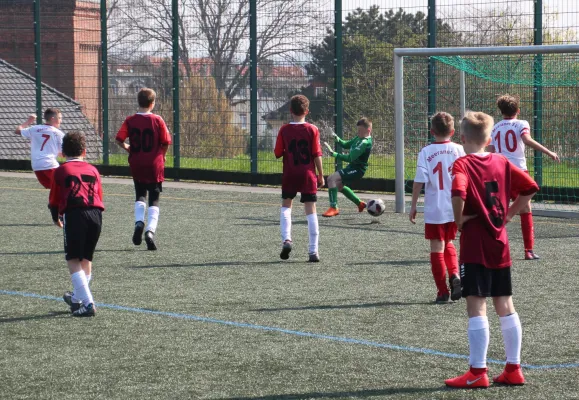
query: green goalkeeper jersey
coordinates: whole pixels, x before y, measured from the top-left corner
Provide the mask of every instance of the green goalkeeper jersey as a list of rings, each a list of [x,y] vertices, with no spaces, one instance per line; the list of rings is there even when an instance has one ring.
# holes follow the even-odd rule
[[[336,153],[336,159],[345,161],[349,163],[351,168],[359,169],[365,172],[368,167],[368,161],[372,147],[372,137],[361,138],[357,136],[348,141],[346,141],[340,138],[336,138],[336,141],[345,149],[350,149],[349,154],[345,155],[340,153]]]

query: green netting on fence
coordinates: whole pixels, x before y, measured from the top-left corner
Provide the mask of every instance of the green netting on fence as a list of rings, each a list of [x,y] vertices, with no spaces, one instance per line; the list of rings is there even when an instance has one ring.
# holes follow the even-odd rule
[[[473,76],[493,82],[517,85],[551,87],[571,87],[579,85],[579,54],[550,54],[533,56],[526,55],[516,56],[511,55],[475,56],[466,57],[456,56],[439,56],[431,57],[438,61],[451,66]]]

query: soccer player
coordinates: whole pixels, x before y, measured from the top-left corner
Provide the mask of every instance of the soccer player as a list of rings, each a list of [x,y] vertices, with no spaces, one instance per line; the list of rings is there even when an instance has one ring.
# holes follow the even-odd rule
[[[58,226],[64,228],[64,249],[73,287],[73,292],[66,292],[63,297],[66,303],[70,306],[73,316],[80,317],[90,317],[95,315],[96,310],[89,284],[91,278],[93,254],[101,232],[102,214],[104,210],[101,177],[95,167],[83,161],[86,154],[86,140],[84,134],[77,132],[69,132],[63,137],[62,153],[66,158],[66,162],[56,169],[50,192],[49,203],[53,221]],[[63,217],[61,222],[59,215]]]
[[[59,110],[55,108],[47,108],[44,113],[45,125],[29,126],[36,121],[36,116],[32,115],[23,123],[16,128],[15,133],[31,140],[31,160],[32,168],[40,184],[45,188],[50,189],[54,173],[59,164],[57,158],[60,154],[62,146],[62,140],[65,134],[59,130],[62,120],[62,116]]]
[[[454,118],[446,112],[439,112],[431,118],[431,134],[435,137],[435,142],[423,148],[418,155],[417,168],[413,186],[411,210],[409,216],[410,222],[416,224],[417,202],[424,184],[426,184],[424,206],[425,238],[430,241],[431,252],[430,256],[432,273],[438,291],[435,302],[439,304],[449,303],[449,299],[454,301],[461,298],[461,290],[456,249],[452,241],[456,238],[457,229],[454,219],[451,200],[451,174],[452,166],[456,159],[465,155],[463,147],[449,140],[454,133]],[[446,273],[448,269],[449,287],[446,283]]]
[[[163,119],[159,116],[152,113],[155,103],[156,94],[152,89],[144,88],[139,91],[137,96],[139,108],[137,113],[126,118],[117,134],[116,139],[117,144],[129,153],[128,159],[134,183],[136,197],[134,209],[135,221],[133,240],[134,245],[140,245],[145,227],[144,221],[145,217],[147,193],[149,198],[148,218],[145,235],[145,240],[148,250],[158,250],[154,239],[159,217],[159,201],[164,175],[165,157],[168,147],[171,143],[171,136]],[[124,142],[128,138],[129,144]]]
[[[290,99],[290,111],[293,122],[282,126],[278,134],[274,151],[276,158],[283,158],[282,193],[282,204],[280,216],[280,223],[282,243],[282,250],[279,257],[284,260],[288,259],[292,248],[291,229],[292,225],[291,216],[293,199],[300,191],[300,202],[304,203],[309,235],[308,262],[319,262],[318,244],[319,234],[318,218],[316,212],[317,188],[324,185],[322,162],[322,154],[318,129],[315,125],[305,122],[305,118],[309,111],[309,100],[304,95],[296,95]]]
[[[463,375],[445,381],[446,385],[458,388],[484,388],[489,386],[486,361],[490,335],[486,309],[486,297],[492,297],[494,308],[499,317],[506,354],[506,365],[503,373],[493,379],[495,383],[510,385],[522,385],[525,381],[520,364],[522,333],[521,323],[513,305],[511,275],[511,260],[506,225],[531,199],[539,189],[530,176],[512,164],[504,156],[485,152],[485,147],[490,143],[493,117],[480,112],[468,112],[461,123],[461,138],[467,155],[456,160],[453,167],[452,202],[455,221],[461,233],[460,242],[460,252],[462,295],[465,299],[469,318],[468,325],[469,356],[470,369]],[[509,208],[509,195],[514,191],[519,194]]]
[[[513,164],[520,169],[528,173],[525,154],[525,145],[542,152],[546,154],[552,159],[558,162],[560,161],[558,155],[540,144],[531,138],[530,131],[530,126],[528,122],[517,118],[520,112],[519,101],[516,97],[507,94],[499,97],[497,101],[497,105],[503,116],[503,120],[495,125],[492,132],[492,142],[489,150],[502,154]],[[522,233],[525,251],[525,260],[540,259],[534,252],[534,234],[532,212],[530,202],[523,207],[520,216]],[[512,201],[517,197],[517,193],[513,192],[511,196]]]
[[[322,215],[325,217],[333,217],[339,215],[338,202],[338,189],[351,201],[358,206],[358,212],[362,212],[366,207],[366,203],[360,200],[356,194],[346,184],[355,180],[361,179],[364,175],[368,166],[368,161],[372,147],[372,139],[371,135],[372,127],[372,122],[367,118],[361,118],[357,123],[357,136],[348,141],[344,141],[333,132],[332,135],[337,143],[341,144],[343,148],[351,150],[348,155],[341,154],[334,151],[325,141],[324,144],[330,153],[332,157],[350,163],[347,167],[335,172],[327,178],[328,182],[330,206],[326,212]]]

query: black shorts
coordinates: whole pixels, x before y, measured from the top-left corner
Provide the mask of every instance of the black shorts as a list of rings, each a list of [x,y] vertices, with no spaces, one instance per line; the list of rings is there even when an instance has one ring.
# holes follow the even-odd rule
[[[494,269],[487,268],[479,264],[466,264],[461,264],[460,268],[462,291],[462,296],[466,297],[470,296],[487,297],[512,296],[511,267]]]
[[[76,208],[65,212],[63,216],[64,248],[66,260],[76,259],[92,261],[94,252],[100,236],[102,223],[102,213],[100,209],[94,208]]]
[[[300,196],[300,201],[301,203],[310,202],[317,202],[317,194],[307,194],[301,193]],[[293,192],[291,193],[282,191],[282,199],[292,199],[296,198],[297,192]]]
[[[139,182],[134,180],[134,183],[136,199],[135,201],[139,201],[140,198],[146,198],[149,192],[149,202],[151,206],[151,203],[159,200],[160,194],[162,191],[162,182],[152,183],[145,183]]]

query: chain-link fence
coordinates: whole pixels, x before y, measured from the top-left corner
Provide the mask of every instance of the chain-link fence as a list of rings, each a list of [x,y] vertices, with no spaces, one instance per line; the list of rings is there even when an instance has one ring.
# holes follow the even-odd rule
[[[127,165],[126,155],[114,143],[114,138],[125,117],[137,111],[136,94],[142,86],[157,90],[156,109],[174,135],[174,145],[169,151],[167,165],[183,171],[205,170],[204,179],[216,170],[215,180],[275,182],[282,168],[272,151],[279,128],[290,119],[288,101],[293,94],[305,94],[311,102],[308,120],[319,126],[323,140],[329,140],[332,130],[347,138],[355,135],[355,123],[363,115],[373,120],[374,148],[366,178],[374,178],[373,187],[391,190],[394,177],[394,115],[392,51],[398,47],[493,46],[579,43],[579,4],[573,0],[389,0],[227,0],[0,0],[0,103],[0,159],[28,158],[24,140],[12,134],[16,124],[28,114],[54,105],[64,108],[64,130],[81,129],[91,135],[93,161],[114,166]],[[405,92],[407,147],[409,156],[407,176],[412,177],[412,157],[429,139],[428,116],[441,109],[458,116],[459,83],[456,69],[433,59],[415,59],[407,63],[410,90]],[[520,93],[524,117],[530,121],[549,120],[549,134],[543,135],[549,147],[567,143],[561,154],[570,167],[557,170],[543,183],[553,187],[574,186],[575,142],[565,137],[578,109],[568,101],[563,105],[545,88],[538,97],[534,86],[511,85],[506,87],[471,85],[469,107],[497,114],[492,105],[499,91]],[[333,158],[325,157],[325,172],[334,170]],[[513,63],[504,63],[507,76]],[[576,86],[565,90],[576,96]]]

